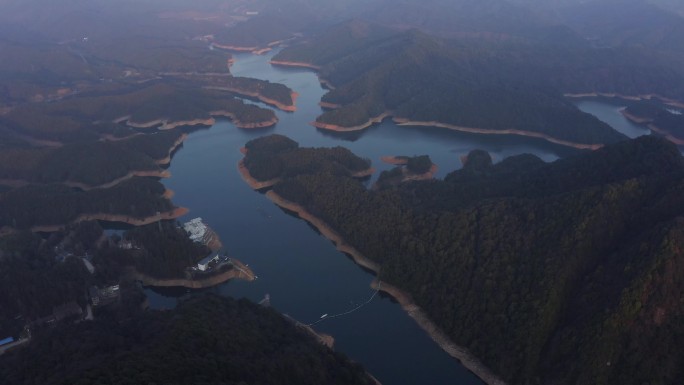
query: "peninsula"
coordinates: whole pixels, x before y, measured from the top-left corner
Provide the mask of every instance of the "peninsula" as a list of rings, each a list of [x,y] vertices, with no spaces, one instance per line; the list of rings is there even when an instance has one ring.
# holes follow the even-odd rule
[[[428,318],[418,305],[412,301],[410,295],[384,282],[380,286],[380,281],[374,281],[372,285],[375,289],[379,286],[380,290],[395,298],[401,303],[403,308],[408,312],[431,337],[442,348],[453,357],[459,360],[467,368],[490,385],[504,385],[505,383],[501,380],[466,349],[458,346],[448,338],[444,332]],[[284,198],[272,189],[265,194],[273,203],[286,210],[296,213],[299,218],[308,222],[320,232],[323,236],[332,241],[340,252],[350,256],[356,264],[370,271],[374,272],[377,277],[381,270],[380,264],[366,257],[353,246],[346,242],[342,236],[323,220],[313,215],[303,206]],[[259,150],[269,151],[258,145]],[[276,181],[273,186],[278,186]]]
[[[562,72],[548,72],[549,65],[542,48],[519,47],[514,43],[502,44],[510,49],[521,48],[520,56],[510,57],[505,49],[499,51],[498,46],[484,46],[465,41],[456,45],[417,31],[397,32],[372,24],[357,20],[337,25],[303,43],[285,48],[272,59],[273,64],[300,66],[315,70],[320,76],[336,87],[322,97],[321,104],[327,108],[313,123],[317,128],[334,131],[360,131],[391,115],[399,124],[438,127],[478,134],[514,135],[542,139],[555,144],[580,149],[597,149],[606,144],[624,140],[624,136],[596,118],[579,110],[567,97],[580,94],[568,92],[589,84],[643,91],[639,95],[659,98],[673,105],[680,103],[684,96],[679,94],[684,84],[684,78],[670,79],[670,74],[655,67],[648,70],[649,82],[634,82],[640,76],[637,68],[627,68],[619,81],[611,81],[600,76],[601,71],[581,71],[584,60],[594,60],[604,54],[587,49],[580,55],[571,49],[557,47],[564,63]]]
[[[642,101],[630,105],[620,111],[627,118],[636,124],[645,125],[654,132],[679,145],[684,145],[684,116],[681,110],[677,110],[672,108],[667,108],[661,104],[646,101]]]
[[[680,239],[682,224],[675,211],[655,209],[659,204],[680,206],[684,163],[676,147],[655,137],[643,137],[549,164],[529,155],[513,157],[494,165],[487,153],[471,153],[463,169],[449,174],[444,181],[402,184],[394,188],[369,191],[348,175],[320,172],[287,175],[267,193],[268,198],[307,221],[363,266],[377,272],[382,284],[439,344],[490,384],[523,383],[526,378],[541,377],[546,382],[561,378],[574,382],[606,376],[616,383],[628,377],[650,378],[660,374],[645,369],[650,358],[612,354],[599,347],[611,345],[613,353],[627,349],[635,353],[659,350],[664,343],[681,353],[681,345],[668,339],[642,340],[633,351],[620,336],[652,332],[659,327],[638,314],[656,314],[668,299],[644,294],[649,268],[679,257],[674,249],[660,246],[664,239]],[[615,289],[571,279],[579,265],[606,279],[617,275],[628,281]],[[617,247],[617,251],[598,257],[595,246],[565,251],[554,229],[577,229],[566,236],[574,239],[573,244]],[[640,230],[636,240],[629,229],[586,219],[603,217],[607,211],[634,225],[648,221],[654,225],[627,228]],[[544,342],[567,333],[579,337],[563,341],[571,347],[576,365],[566,365],[568,358]],[[669,293],[680,293],[682,286],[660,274],[651,282]],[[624,275],[625,253],[646,258],[643,267]],[[273,150],[256,141],[247,155],[267,158]],[[632,312],[632,295],[642,299],[645,312]],[[606,310],[600,320],[580,316],[593,313],[595,306]],[[587,355],[612,365],[594,365],[581,359]],[[563,302],[576,304],[569,315],[563,315]],[[673,328],[679,316],[658,319]],[[581,261],[580,265],[563,256],[569,252]],[[500,296],[489,306],[478,300]],[[595,325],[613,325],[597,334]],[[425,273],[406,267],[423,265]],[[538,273],[554,279],[535,280]],[[445,289],[454,295],[435,295]],[[357,208],[352,215],[347,209],[350,204]],[[500,314],[511,314],[509,319],[496,318]],[[615,211],[616,198],[623,209]],[[309,166],[298,164],[298,169],[307,170]],[[644,256],[639,247],[650,249]],[[582,223],[590,228],[574,227]]]

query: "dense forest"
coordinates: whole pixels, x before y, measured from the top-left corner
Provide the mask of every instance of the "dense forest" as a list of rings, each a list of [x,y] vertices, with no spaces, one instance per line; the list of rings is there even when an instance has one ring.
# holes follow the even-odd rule
[[[159,142],[136,137],[127,141],[111,142],[95,142],[84,144],[76,144],[55,148],[29,148],[7,149],[0,153],[0,179],[13,179],[37,183],[62,183],[66,182],[79,183],[88,186],[97,186],[121,178],[134,171],[162,172],[159,167],[152,158],[145,153],[161,154],[165,144],[167,155],[174,142],[180,138],[180,132],[158,136]],[[127,147],[128,142],[132,144],[131,148]],[[89,159],[88,163],[82,160]]]
[[[380,278],[404,289],[457,344],[464,346],[506,380],[514,384],[537,383],[575,384],[648,383],[676,383],[684,366],[683,313],[679,300],[684,296],[682,252],[677,245],[682,242],[684,202],[684,161],[676,146],[655,137],[642,137],[548,164],[531,155],[519,155],[493,165],[487,152],[475,151],[469,155],[463,169],[449,174],[444,181],[404,183],[393,189],[369,190],[353,178],[328,173],[304,174],[287,178],[273,187],[276,194],[300,204],[337,230],[350,244],[381,265]]]
[[[23,333],[24,327],[28,326],[35,332],[43,327],[41,320],[51,316],[55,309],[66,304],[74,303],[84,309],[88,300],[87,291],[91,285],[103,285],[122,284],[122,303],[131,302],[124,307],[138,308],[143,299],[134,287],[133,282],[122,279],[123,269],[131,261],[130,252],[110,246],[109,242],[103,241],[103,231],[98,222],[88,221],[68,226],[63,230],[54,232],[44,236],[26,231],[2,236],[0,240],[0,331],[4,338],[10,336],[18,339]],[[88,259],[95,271],[89,273],[82,259]]]
[[[410,180],[412,176],[419,176],[429,172],[433,166],[433,163],[428,155],[412,156],[414,157],[402,156],[398,156],[394,157],[394,163],[399,165],[390,170],[382,171],[379,176],[374,188],[384,188],[396,186],[398,184]]]
[[[386,111],[403,120],[437,122],[468,128],[532,131],[570,142],[588,144],[611,143],[625,138],[591,115],[582,112],[564,97],[564,93],[581,93],[602,92],[629,95],[657,94],[673,99],[684,100],[684,74],[669,62],[668,57],[644,52],[634,48],[615,50],[600,50],[587,45],[560,45],[511,41],[503,42],[479,41],[470,39],[442,40],[417,31],[395,32],[376,25],[353,21],[333,27],[304,43],[287,48],[274,57],[274,61],[309,63],[320,67],[320,76],[336,87],[324,96],[322,101],[339,107],[325,112],[316,120],[320,123],[349,127],[361,125]]]
[[[27,348],[10,353],[0,361],[0,374],[5,384],[131,384],[136,383],[193,384],[326,384],[335,385],[374,384],[361,367],[320,344],[315,339],[273,310],[256,305],[246,300],[236,300],[210,295],[184,302],[172,312],[147,312],[128,319],[109,317],[52,330],[36,337]]]
[[[161,222],[132,229],[124,233],[124,238],[133,242],[139,250],[133,252],[133,264],[139,272],[155,278],[165,279],[170,278],[186,278],[186,272],[189,267],[196,265],[198,261],[209,255],[211,251],[207,246],[192,241],[184,229],[175,221],[161,221]]]
[[[207,252],[168,220],[130,230],[124,235],[140,248],[126,251],[104,237],[96,221],[74,223],[59,231],[39,235],[28,231],[40,225],[60,227],[94,213],[131,221],[175,209],[158,180],[135,177],[109,188],[88,189],[139,171],[157,171],[188,127],[161,131],[179,122],[206,123],[216,116],[229,116],[238,127],[257,127],[277,121],[274,111],[241,100],[248,98],[293,111],[294,91],[283,85],[230,75],[231,56],[219,44],[264,48],[274,41],[293,39],[274,60],[312,63],[332,90],[322,98],[326,109],[317,122],[351,128],[387,112],[399,121],[436,121],[459,127],[530,131],[573,143],[609,145],[603,149],[547,164],[532,155],[516,156],[495,164],[484,151],[472,151],[461,169],[438,181],[400,183],[408,170],[416,174],[430,167],[428,157],[409,158],[406,166],[382,173],[379,188],[368,191],[354,176],[367,171],[371,163],[343,148],[307,149],[279,135],[248,142],[244,164],[258,181],[282,180],[273,188],[279,195],[300,204],[335,228],[346,240],[382,266],[379,277],[404,289],[446,333],[512,384],[675,384],[684,376],[684,264],[680,245],[684,240],[684,168],[679,150],[654,136],[630,141],[594,117],[583,113],[563,94],[606,93],[684,100],[684,24],[677,0],[622,1],[530,0],[278,0],[222,0],[74,1],[6,0],[0,16],[0,97],[0,180],[0,217],[0,338],[22,335],[23,328],[66,304],[86,305],[88,287],[119,284],[126,293],[115,307],[96,310],[96,321],[34,329],[31,344],[1,357],[0,378],[11,384],[91,383],[372,384],[361,368],[318,344],[274,312],[245,302],[211,297],[192,300],[169,312],[140,312],[143,293],[124,273],[131,266],[158,278],[178,277]],[[628,111],[677,138],[684,139],[681,114],[636,102]]]
[[[247,152],[244,162],[250,173],[256,180],[267,181],[279,178],[290,177],[304,174],[327,173],[338,175],[352,176],[356,173],[365,171],[370,168],[370,160],[359,158],[346,148],[339,147],[329,148],[299,148],[298,144],[285,136],[275,134],[252,140],[245,145]]]
[[[659,104],[648,101],[642,101],[628,106],[625,110],[627,116],[639,121],[641,123],[646,123],[652,126],[664,134],[668,134],[679,140],[684,140],[684,116],[680,110],[665,107]]]
[[[235,116],[236,124],[255,124],[272,121],[276,117],[272,110],[246,103],[234,97],[234,93],[230,92],[197,88],[203,85],[204,78],[198,78],[194,83],[195,88],[185,80],[169,80],[144,87],[138,86],[116,85],[114,90],[106,90],[64,99],[57,102],[25,105],[14,109],[0,119],[6,127],[18,133],[36,138],[68,143],[92,141],[98,139],[104,135],[125,136],[122,126],[110,123],[122,119],[131,123],[144,124],[158,120],[163,121],[175,122],[209,118],[212,113],[225,112]],[[292,105],[291,90],[285,86],[256,79],[221,76],[221,83],[237,93],[263,95],[288,105]],[[133,135],[134,131],[128,130],[128,135]]]
[[[110,188],[96,189],[85,191],[76,190],[60,184],[34,185],[13,189],[0,195],[0,227],[7,226],[20,229],[26,229],[36,226],[47,226],[67,224],[78,219],[80,215],[101,214],[109,214],[131,219],[141,219],[155,215],[159,212],[166,213],[175,208],[170,201],[163,197],[166,188],[159,182],[152,179],[134,177]]]
[[[18,337],[27,322],[47,316],[52,313],[54,307],[75,301],[84,307],[87,300],[86,295],[87,283],[92,281],[90,275],[81,261],[75,258],[68,258],[61,262],[56,258],[54,250],[64,239],[57,234],[46,241],[33,234],[26,232],[0,238],[0,246],[2,250],[0,261],[0,332],[4,338],[9,336]],[[75,248],[84,248],[82,244]]]

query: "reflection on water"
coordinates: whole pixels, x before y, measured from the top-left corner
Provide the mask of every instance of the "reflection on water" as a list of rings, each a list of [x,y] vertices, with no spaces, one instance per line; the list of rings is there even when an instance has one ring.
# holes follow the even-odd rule
[[[174,158],[170,168],[172,176],[163,183],[175,192],[174,203],[191,209],[190,214],[182,220],[200,216],[219,234],[229,255],[247,263],[260,278],[254,282],[232,281],[209,290],[223,295],[248,298],[257,302],[270,293],[272,307],[304,323],[313,323],[324,314],[341,314],[372,297],[373,291],[370,286],[373,276],[354,264],[308,224],[274,205],[263,195],[250,189],[241,179],[236,165],[242,156],[238,150],[249,140],[274,132],[289,136],[304,146],[345,146],[360,156],[371,159],[378,172],[393,167],[380,162],[380,156],[429,154],[440,167],[437,176],[442,177],[461,166],[459,157],[476,148],[489,151],[495,161],[520,153],[533,153],[548,162],[578,151],[538,140],[513,136],[489,136],[455,132],[438,128],[398,126],[389,120],[362,132],[347,136],[322,132],[308,124],[323,110],[317,105],[324,92],[315,75],[308,70],[286,69],[268,65],[269,56],[237,55],[232,71],[237,76],[247,76],[286,84],[300,94],[295,113],[277,112],[280,121],[274,129],[239,129],[222,119],[210,129],[194,131]],[[335,348],[362,364],[384,384],[480,384],[480,381],[440,349],[394,301],[381,294],[358,311],[318,324],[317,330],[335,336]],[[189,294],[186,289],[146,290],[152,307],[167,308],[175,306],[178,298]]]
[[[628,103],[615,99],[593,98],[580,100],[575,104],[583,111],[592,114],[618,131],[630,138],[635,138],[639,136],[651,134],[651,131],[646,127],[635,124],[622,115],[620,111],[627,107]]]

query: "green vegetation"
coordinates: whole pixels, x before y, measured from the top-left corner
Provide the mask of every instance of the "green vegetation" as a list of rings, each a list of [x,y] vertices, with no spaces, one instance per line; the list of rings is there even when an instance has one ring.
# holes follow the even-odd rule
[[[531,155],[514,156],[494,166],[485,152],[472,152],[463,169],[452,173],[443,181],[402,184],[394,189],[368,190],[359,182],[349,177],[327,173],[303,174],[287,178],[273,187],[276,193],[301,205],[337,230],[350,244],[381,265],[380,278],[405,290],[456,343],[465,347],[511,384],[538,383],[572,384],[577,383],[677,383],[684,367],[684,313],[681,303],[684,293],[681,244],[684,224],[680,216],[684,208],[684,162],[676,146],[655,137],[644,137],[548,164]]]
[[[117,248],[109,248],[107,243],[101,244],[102,229],[96,221],[90,221],[68,226],[64,231],[57,231],[44,238],[30,232],[20,232],[0,237],[0,290],[0,332],[4,337],[11,336],[18,338],[23,334],[24,327],[28,325],[33,332],[40,332],[44,320],[48,319],[58,307],[71,303],[84,308],[87,301],[87,290],[92,285],[103,285],[122,284],[122,303],[137,308],[144,298],[140,297],[132,282],[122,279],[121,261],[125,260],[122,255],[127,252]],[[88,272],[81,258],[87,255],[95,269],[94,275]]]
[[[634,103],[626,108],[627,113],[637,118],[642,119],[656,128],[665,132],[680,140],[684,140],[684,115],[671,112],[666,108],[659,104],[647,101],[640,101],[642,102]]]
[[[352,363],[342,355],[322,346],[313,338],[271,309],[258,306],[246,300],[235,300],[209,295],[182,303],[176,310],[167,312],[149,312],[127,319],[103,319],[53,330],[36,338],[27,348],[11,353],[0,362],[0,374],[7,385],[56,383],[89,384],[96,382],[103,384],[157,383],[172,384],[314,384],[349,385],[374,383],[358,365]]]
[[[428,172],[431,168],[433,164],[429,156],[427,155],[422,155],[420,156],[408,157],[406,167],[409,172],[416,174],[422,174]]]
[[[56,184],[28,186],[11,190],[0,195],[0,227],[7,226],[22,229],[26,229],[36,226],[49,226],[66,224],[76,220],[80,215],[97,214],[108,214],[131,219],[142,219],[154,215],[158,212],[168,212],[174,208],[170,201],[162,196],[165,191],[164,186],[157,181],[147,178],[139,178],[135,177],[107,189],[95,189],[87,191],[77,191],[64,185]]]
[[[135,250],[133,257],[136,270],[151,277],[162,279],[186,277],[186,270],[211,253],[207,246],[191,241],[186,232],[174,221],[162,221],[162,222],[135,228],[125,233],[124,238],[133,242],[140,250]]]
[[[399,166],[387,171],[382,171],[379,176],[375,186],[373,187],[379,189],[393,187],[397,186],[398,184],[410,179],[413,176],[424,174],[430,171],[433,165],[432,161],[428,155],[423,155],[414,157],[402,156],[396,156],[395,159],[403,163]]]
[[[26,105],[15,109],[4,117],[6,126],[16,132],[36,138],[66,142],[81,142],[97,140],[103,134],[121,136],[121,127],[110,123],[115,120],[127,117],[133,122],[146,123],[158,120],[167,120],[174,122],[209,118],[211,112],[222,111],[235,115],[236,123],[245,124],[256,124],[270,121],[275,118],[274,112],[236,99],[230,93],[205,89],[194,89],[183,82],[176,84],[160,83],[142,88],[134,87],[124,87],[112,95],[105,94],[87,95],[66,99],[52,103]],[[289,88],[282,85],[248,78],[221,77],[226,84],[238,91],[267,95],[275,100],[292,104]]]
[[[341,108],[324,112],[317,120],[322,123],[350,127],[362,124],[386,111],[392,111],[395,117],[418,121],[435,121],[457,126],[483,129],[532,131],[570,142],[588,144],[611,143],[625,138],[594,117],[584,113],[563,97],[563,93],[610,92],[628,95],[656,94],[684,101],[684,75],[667,61],[667,57],[637,49],[602,50],[586,45],[555,45],[515,41],[497,42],[462,39],[451,41],[440,40],[416,31],[394,33],[380,27],[354,21],[336,27],[308,42],[283,50],[273,60],[307,62],[321,67],[320,76],[337,87],[322,98],[324,102],[341,105]]]
[[[261,181],[266,181],[278,178],[295,176],[304,174],[329,173],[336,175],[342,175],[351,176],[355,173],[367,170],[370,166],[370,160],[359,158],[347,149],[341,147],[312,149],[308,148],[299,148],[297,143],[288,138],[281,135],[271,135],[250,141],[245,146],[248,151],[243,162],[254,178]]]
[[[377,182],[377,186],[382,188],[392,186],[394,186],[402,181],[404,177],[404,167],[398,166],[386,171],[382,171],[379,176]]]
[[[0,178],[9,179],[16,179],[39,183],[62,183],[67,182],[80,183],[90,186],[98,186],[125,176],[132,171],[161,171],[153,159],[142,152],[129,149],[123,141],[121,142],[95,142],[91,144],[76,144],[52,149],[44,148],[33,148],[11,149],[3,151],[0,155]],[[141,148],[146,148],[150,153],[161,152],[150,140],[145,141],[134,138],[135,146]],[[166,137],[178,137],[180,133],[176,132]],[[165,145],[164,139],[159,142]],[[170,147],[166,147],[167,154]]]
[[[235,92],[241,95],[247,95],[252,94],[259,95],[268,99],[272,100],[285,106],[291,106],[295,104],[292,98],[293,90],[284,85],[277,83],[272,83],[268,81],[241,77],[232,77],[230,78],[226,78],[221,81],[220,86],[227,87],[236,90]]]
[[[85,306],[86,300],[85,296],[87,284],[92,279],[81,261],[75,258],[68,258],[61,263],[55,257],[54,247],[59,245],[63,237],[56,235],[46,241],[35,235],[28,232],[17,234],[0,238],[0,246],[3,251],[0,261],[0,329],[4,334],[3,338],[10,336],[19,336],[26,322],[48,316],[52,312],[54,307],[73,301]],[[77,248],[84,246],[79,244]]]

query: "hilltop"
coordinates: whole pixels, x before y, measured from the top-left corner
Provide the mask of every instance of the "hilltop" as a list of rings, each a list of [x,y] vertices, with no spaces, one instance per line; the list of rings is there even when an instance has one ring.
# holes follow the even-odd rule
[[[624,69],[625,74],[615,73],[605,77],[605,69],[632,56],[627,54],[599,52],[589,47],[567,48],[511,43],[491,44],[466,40],[444,41],[417,31],[396,33],[383,27],[358,21],[339,25],[304,43],[284,50],[273,58],[273,63],[294,65],[305,63],[319,68],[319,76],[334,88],[322,98],[322,105],[330,109],[317,118],[315,125],[320,128],[345,131],[362,129],[384,116],[393,116],[398,123],[443,125],[449,128],[496,133],[533,134],[563,144],[593,146],[618,141],[625,138],[594,117],[584,113],[564,97],[565,93],[593,92],[594,87],[609,92],[639,95],[649,92],[662,94],[672,98],[683,98],[684,79],[671,71],[657,67],[643,71],[640,65],[644,60],[636,54],[633,66]],[[593,63],[593,68],[581,63]],[[554,56],[544,51],[553,50]]]

